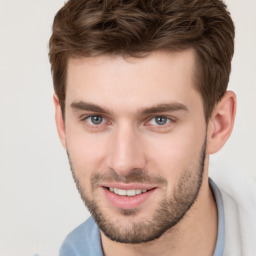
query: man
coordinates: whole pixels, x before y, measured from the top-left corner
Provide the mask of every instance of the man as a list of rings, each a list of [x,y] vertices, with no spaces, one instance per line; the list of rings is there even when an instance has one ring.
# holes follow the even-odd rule
[[[55,90],[54,100],[56,112],[56,124],[62,144],[67,151],[73,176],[82,198],[92,215],[88,220],[70,233],[64,242],[59,255],[123,255],[256,255],[256,248],[250,237],[255,230],[250,213],[245,211],[243,218],[250,222],[243,226],[237,202],[218,187],[208,176],[209,155],[219,151],[230,136],[234,123],[236,104],[235,94],[227,89],[234,47],[234,26],[225,5],[219,0],[193,0],[183,1],[166,0],[136,1],[114,0],[69,0],[57,14],[54,21],[49,53]]]

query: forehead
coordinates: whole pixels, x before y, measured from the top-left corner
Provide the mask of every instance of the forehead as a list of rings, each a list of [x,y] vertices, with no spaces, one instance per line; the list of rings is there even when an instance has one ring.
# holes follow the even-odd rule
[[[154,52],[144,57],[140,58],[116,56],[104,56],[75,58],[69,59],[67,73],[66,103],[68,104],[74,101],[84,101],[106,106],[105,107],[122,108],[122,106],[131,108],[142,107],[148,107],[149,105],[173,102],[178,102],[184,104],[189,104],[193,97],[198,97],[199,93],[195,89],[195,58],[193,49],[179,52],[163,52],[165,51]]]

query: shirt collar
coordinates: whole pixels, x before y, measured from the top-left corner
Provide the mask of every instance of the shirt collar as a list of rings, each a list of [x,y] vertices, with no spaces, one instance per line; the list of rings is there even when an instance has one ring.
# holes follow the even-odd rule
[[[213,256],[222,256],[224,252],[225,240],[225,220],[224,211],[223,202],[220,190],[219,189],[215,183],[209,178],[209,183],[215,198],[216,203],[217,207],[218,217],[218,229],[216,245]]]

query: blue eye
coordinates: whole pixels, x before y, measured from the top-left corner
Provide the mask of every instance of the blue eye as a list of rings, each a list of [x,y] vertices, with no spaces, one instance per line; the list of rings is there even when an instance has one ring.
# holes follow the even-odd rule
[[[155,125],[163,126],[164,125],[168,124],[171,120],[168,118],[164,116],[157,116],[155,117],[150,120],[150,124]]]
[[[105,119],[101,116],[97,115],[93,115],[86,118],[86,119],[90,124],[95,125],[99,125],[105,122]]]

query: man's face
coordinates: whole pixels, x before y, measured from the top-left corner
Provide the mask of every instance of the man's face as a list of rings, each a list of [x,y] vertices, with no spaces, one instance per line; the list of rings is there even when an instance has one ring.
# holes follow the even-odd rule
[[[180,221],[197,198],[201,185],[203,175],[206,140],[206,127],[201,96],[195,89],[194,68],[194,57],[193,50],[176,53],[156,52],[142,58],[124,58],[120,56],[113,57],[105,56],[88,58],[70,59],[68,64],[67,85],[65,108],[65,123],[66,145],[74,178],[82,197],[102,231],[113,240],[126,243],[136,243],[148,241],[158,238],[168,229]]]

